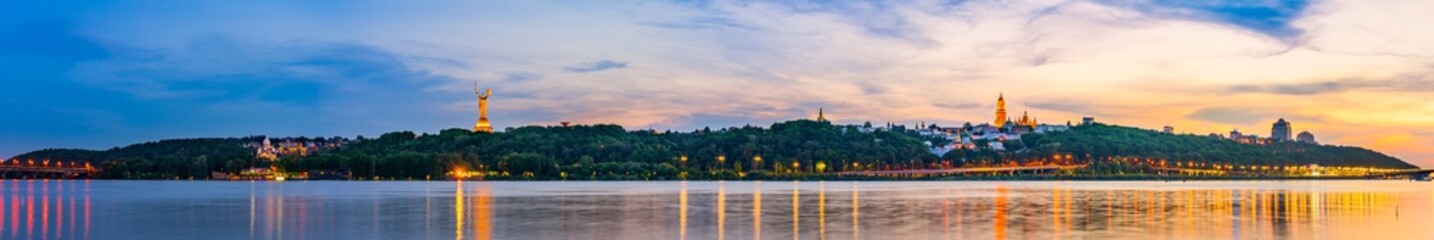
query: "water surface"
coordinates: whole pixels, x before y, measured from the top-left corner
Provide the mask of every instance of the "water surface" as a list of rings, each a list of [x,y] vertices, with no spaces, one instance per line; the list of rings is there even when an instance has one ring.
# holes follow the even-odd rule
[[[0,189],[0,239],[1430,239],[1434,232],[1434,184],[1425,182],[1379,181],[1056,182],[476,182],[237,182],[199,181],[2,180]]]

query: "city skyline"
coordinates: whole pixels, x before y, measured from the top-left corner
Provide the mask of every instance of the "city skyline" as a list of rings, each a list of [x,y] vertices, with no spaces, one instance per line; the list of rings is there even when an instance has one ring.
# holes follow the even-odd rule
[[[1234,129],[1269,137],[1271,124],[1282,117],[1291,123],[1291,133],[1313,132],[1322,144],[1363,146],[1426,167],[1434,166],[1434,113],[1429,64],[1434,63],[1434,32],[1408,25],[1432,18],[1420,12],[1434,3],[1414,1],[1381,2],[1335,1],[1170,3],[1165,1],[881,2],[665,2],[625,3],[461,2],[410,4],[375,2],[338,6],[319,3],[194,1],[177,3],[3,3],[6,14],[0,20],[0,61],[7,79],[1,83],[0,105],[10,113],[0,131],[0,158],[48,147],[100,149],[168,138],[250,136],[376,136],[382,132],[408,130],[427,132],[472,126],[478,105],[468,91],[474,81],[501,93],[489,110],[494,128],[529,125],[617,123],[632,129],[668,129],[680,131],[813,118],[819,108],[836,124],[884,123],[953,125],[990,122],[996,97],[1004,93],[1011,115],[1027,111],[1045,123],[1079,122],[1086,115],[1111,123],[1150,129],[1173,126],[1176,133],[1226,133]]]

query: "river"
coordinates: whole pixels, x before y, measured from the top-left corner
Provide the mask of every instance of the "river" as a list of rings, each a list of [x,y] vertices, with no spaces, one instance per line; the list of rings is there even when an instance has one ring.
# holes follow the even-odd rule
[[[1434,183],[1398,181],[1202,181],[1180,182],[1137,181],[1115,182],[1071,181],[970,182],[515,182],[373,182],[315,181],[263,182],[55,180],[0,180],[0,239],[1431,239],[1434,227]]]

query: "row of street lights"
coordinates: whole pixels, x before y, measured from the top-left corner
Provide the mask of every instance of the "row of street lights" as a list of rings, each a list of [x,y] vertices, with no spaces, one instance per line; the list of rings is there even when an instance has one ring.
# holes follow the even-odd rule
[[[827,166],[825,162],[818,161],[815,166],[816,168],[815,170],[819,172],[825,172]],[[728,158],[724,155],[719,155],[714,158],[720,164],[724,163]],[[756,164],[760,164],[764,159],[759,155],[754,155],[752,161]],[[689,160],[689,157],[685,155],[680,155],[678,158],[679,161],[684,164]],[[791,165],[793,169],[800,169],[801,165],[799,161],[793,161]],[[855,167],[856,163],[853,163]]]
[[[15,166],[22,165],[29,166],[36,166],[36,161],[32,159],[21,161],[23,160],[17,159],[10,159],[8,160],[0,159],[0,165],[10,165]],[[79,167],[81,164],[73,162],[53,161],[47,159],[40,161],[39,166],[46,167],[51,166],[52,161],[56,167],[66,167],[66,165],[75,167]],[[90,168],[89,163],[84,163],[84,168]]]

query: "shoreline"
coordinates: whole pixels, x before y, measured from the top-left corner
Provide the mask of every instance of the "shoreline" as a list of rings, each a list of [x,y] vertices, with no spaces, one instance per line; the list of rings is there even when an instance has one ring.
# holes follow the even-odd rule
[[[22,178],[7,178],[2,180],[96,180],[119,181],[211,181],[234,182],[312,182],[392,182],[481,181],[504,182],[669,182],[692,181],[843,181],[866,182],[907,181],[949,181],[953,182],[970,181],[1089,181],[1252,181],[1274,181],[1369,180],[1396,180],[1416,182],[1426,182],[1430,180],[1361,176],[1341,176],[1337,177],[1323,176],[1318,177],[1308,176],[1290,176],[1280,177],[1262,176],[1258,177],[1240,176],[1178,176],[1140,175],[1065,175],[1061,176],[975,176],[953,177],[911,178],[870,177],[812,178],[793,177],[789,178],[735,179],[378,179],[312,179],[261,180],[251,179],[232,180],[226,179],[104,179],[100,178],[86,179]]]

